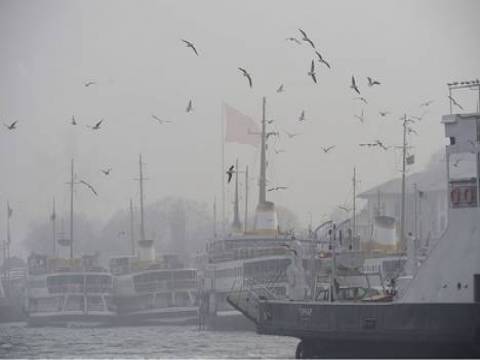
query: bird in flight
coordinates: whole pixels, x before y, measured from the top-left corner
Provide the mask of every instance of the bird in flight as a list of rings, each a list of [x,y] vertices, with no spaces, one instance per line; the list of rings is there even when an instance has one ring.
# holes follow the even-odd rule
[[[387,111],[380,111],[379,113],[381,117],[384,117],[388,115],[389,114],[391,113]]]
[[[454,167],[458,167],[459,163],[464,160],[461,158],[459,159],[457,159],[453,165]]]
[[[171,121],[165,120],[160,119],[159,117],[154,114],[152,114],[152,118],[153,118],[159,122],[160,124],[167,123],[171,123]]]
[[[451,101],[453,104],[454,105],[461,109],[462,110],[464,110],[462,106],[451,96],[449,95],[448,97]]]
[[[292,252],[292,254],[293,252],[296,257],[297,255],[297,251],[290,246],[291,245],[285,244],[280,244],[280,246],[285,247],[287,250]]]
[[[358,145],[363,147],[365,146],[372,147],[378,146],[378,144],[376,143],[362,143]]]
[[[339,209],[343,210],[348,213],[349,212],[352,210],[344,206],[338,206]]]
[[[193,109],[192,100],[190,99],[188,103],[185,111],[188,113],[193,111]]]
[[[299,28],[299,30],[301,33],[303,37],[302,40],[309,43],[314,49],[315,47],[315,46],[313,42],[309,39],[307,35],[303,30]]]
[[[284,186],[276,186],[278,187],[273,187],[268,189],[267,191],[270,192],[270,191],[285,190],[289,188],[285,186]]]
[[[294,42],[299,45],[301,45],[301,43],[297,38],[293,37],[290,37],[286,38],[286,41],[289,41]]]
[[[352,75],[350,88],[352,89],[360,95],[360,92],[356,84],[354,76]]]
[[[315,71],[314,60],[312,60],[311,63],[310,71],[308,73],[309,76],[311,76],[314,82],[317,83],[316,74],[315,76]]]
[[[367,77],[368,82],[368,86],[371,87],[375,85],[381,85],[381,83],[379,81],[375,80],[370,77]]]
[[[284,84],[281,84],[277,90],[275,91],[278,93],[280,93],[284,91]]]
[[[16,124],[17,126],[18,121],[16,121],[12,122],[10,125],[4,124],[4,126],[9,130],[15,130],[16,128]]]
[[[302,121],[306,120],[305,116],[305,112],[303,109],[300,115],[298,120],[301,121]]]
[[[108,169],[101,169],[100,171],[106,176],[110,175],[110,173],[112,169],[110,168]]]
[[[366,104],[368,104],[367,100],[363,97],[356,97],[352,99],[355,100],[359,100],[365,103]]]
[[[426,107],[430,105],[435,101],[433,100],[429,100],[425,102],[421,104],[420,103],[420,107]]]
[[[415,133],[413,134],[418,135],[418,133],[412,128],[409,127],[407,128],[408,134]]]
[[[101,125],[104,120],[105,119],[101,119],[101,120],[97,122],[94,126],[88,126],[93,130],[99,130],[101,127]]]
[[[330,70],[331,68],[331,67],[329,63],[324,59],[323,58],[321,54],[317,51],[315,51],[315,52],[318,57],[319,62],[325,64]]]
[[[382,141],[378,140],[375,140],[375,143],[384,150],[388,150],[388,147],[384,145]]]
[[[274,150],[276,154],[277,154],[281,153],[286,152],[286,151],[282,149],[277,149],[279,150],[275,149]]]
[[[297,133],[292,133],[285,131],[285,132],[289,138],[293,138],[301,134]]]
[[[364,111],[363,108],[360,116],[358,115],[353,115],[358,119],[363,123],[364,121]]]
[[[325,152],[323,153],[327,153],[334,148],[335,148],[335,145],[332,145],[328,147],[322,147],[322,150]]]
[[[85,181],[84,180],[80,180],[80,183],[86,185],[96,196],[98,195],[95,189],[94,189],[92,185],[91,185]]]
[[[71,123],[73,125],[77,125],[77,122],[75,118],[74,114],[72,114]]]
[[[243,76],[244,76],[248,79],[250,88],[252,88],[253,84],[252,83],[252,79],[250,74],[244,69],[240,67],[237,68],[242,72]]]
[[[231,165],[227,171],[226,170],[227,177],[228,175],[227,179],[227,183],[230,183],[234,172],[234,165]]]
[[[97,83],[94,81],[89,81],[85,83],[84,86],[87,87],[92,86],[90,85],[94,85]]]
[[[199,55],[196,48],[195,48],[194,44],[189,41],[182,39],[182,40],[186,45],[186,47],[188,47],[192,49],[197,56]]]

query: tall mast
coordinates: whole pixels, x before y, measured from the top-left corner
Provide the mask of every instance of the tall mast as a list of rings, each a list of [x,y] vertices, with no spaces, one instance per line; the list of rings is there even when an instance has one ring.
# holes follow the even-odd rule
[[[140,179],[139,177],[140,189],[140,215],[141,219],[140,226],[140,238],[141,242],[146,240],[145,236],[144,219],[144,206],[143,201],[144,197],[143,192],[143,177],[142,160],[142,156],[140,153],[139,158],[139,171]]]
[[[244,219],[244,233],[248,232],[247,231],[248,212],[248,179],[249,181],[248,174],[248,165],[246,166],[245,175],[245,200]]]
[[[131,198],[130,201],[130,235],[131,247],[132,255],[135,256],[135,244],[134,225],[134,221],[133,206],[133,202]]]
[[[239,204],[238,183],[238,175],[239,171],[238,166],[238,160],[237,158],[235,165],[236,170],[235,171],[235,190],[234,211],[234,217],[232,226],[233,230],[237,231],[241,231],[241,224],[239,214]]]
[[[266,201],[266,99],[267,98],[263,97],[262,110],[262,122],[261,145],[261,151],[260,168],[259,191],[259,205],[263,205]]]
[[[354,167],[353,172],[353,212],[352,217],[353,215],[352,224],[352,243],[351,245],[353,250],[353,244],[355,240],[354,240],[356,236],[356,167]]]
[[[74,218],[73,213],[74,203],[74,161],[75,160],[71,159],[71,170],[70,191],[70,258],[73,258],[73,246],[74,236],[73,232],[74,224]]]
[[[402,173],[401,206],[401,213],[400,236],[400,251],[403,252],[406,250],[405,238],[404,234],[405,220],[405,190],[406,158],[406,148],[407,146],[406,141],[407,121],[407,117],[405,113],[403,124],[403,134],[402,157]]]
[[[53,256],[56,256],[56,217],[55,202],[55,198],[53,198],[53,204],[51,217],[52,225],[52,248]]]
[[[216,198],[214,198],[213,207],[213,219],[214,217],[213,226],[213,234],[215,240],[217,237],[217,213],[216,202]]]

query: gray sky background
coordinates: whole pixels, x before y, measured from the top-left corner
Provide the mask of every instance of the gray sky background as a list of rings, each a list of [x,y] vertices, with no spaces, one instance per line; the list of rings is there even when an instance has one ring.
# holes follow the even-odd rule
[[[430,99],[435,100],[422,121],[414,126],[419,136],[409,138],[418,162],[409,171],[422,170],[431,155],[445,143],[440,116],[448,111],[446,82],[479,78],[480,1],[174,1],[0,1],[0,121],[7,124],[18,119],[18,130],[0,129],[0,239],[4,237],[7,199],[14,210],[13,226],[14,242],[19,243],[32,222],[48,219],[53,195],[57,200],[58,213],[62,214],[68,206],[67,184],[70,158],[75,157],[78,176],[94,185],[100,195],[96,198],[84,187],[76,188],[77,211],[104,222],[116,211],[127,206],[129,197],[137,200],[137,155],[142,152],[146,166],[146,195],[149,202],[168,195],[177,195],[210,202],[221,197],[221,105],[224,101],[257,119],[261,118],[261,97],[266,95],[268,117],[282,134],[275,147],[287,152],[269,155],[269,184],[290,186],[286,192],[269,193],[271,200],[292,210],[306,223],[311,211],[314,223],[338,205],[350,204],[352,168],[357,166],[360,191],[399,175],[400,152],[359,148],[358,143],[380,139],[388,145],[400,145],[402,136],[399,118],[404,112],[420,116],[419,104]],[[238,156],[241,166],[249,165],[253,173],[251,198],[257,199],[258,152],[250,146],[225,144],[226,166]],[[307,44],[299,46],[284,39],[291,36],[299,37],[298,27],[304,28],[333,69],[317,66],[318,85],[313,84],[307,73],[314,53]],[[471,90],[456,96],[467,111],[474,111],[477,105]],[[360,89],[369,102],[365,107],[358,101],[349,86],[352,74],[356,76]],[[250,89],[238,69],[241,65],[253,75],[254,88]],[[197,57],[181,42],[182,38],[193,41],[201,54]],[[381,87],[367,88],[366,75],[382,81]],[[86,128],[103,117],[104,127],[96,133]],[[174,123],[161,126],[151,117],[152,113]],[[363,106],[366,119],[364,126],[353,116],[360,113]],[[184,108],[191,97],[195,111],[187,115]],[[111,176],[104,177],[98,169],[113,167]],[[304,108],[308,120],[300,123],[296,120]],[[326,156],[320,146],[338,146]],[[78,119],[79,127],[69,125],[72,113]],[[283,130],[302,134],[289,140]],[[94,79],[98,85],[85,88],[83,83]],[[391,111],[391,116],[380,118],[379,110]],[[275,90],[283,82],[286,91],[278,95]]]

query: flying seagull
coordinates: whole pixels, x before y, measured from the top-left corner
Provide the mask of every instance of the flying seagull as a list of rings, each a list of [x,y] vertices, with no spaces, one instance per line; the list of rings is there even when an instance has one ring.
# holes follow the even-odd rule
[[[226,170],[227,177],[228,175],[227,182],[228,183],[230,183],[234,172],[234,165],[231,165],[227,171]]]
[[[74,114],[72,114],[71,124],[73,125],[77,125],[77,122],[75,118]]]
[[[9,130],[14,130],[16,129],[16,125],[18,121],[16,121],[12,122],[10,125],[4,124],[4,126]]]
[[[459,163],[464,160],[460,158],[461,159],[457,159],[453,165],[454,167],[458,167]]]
[[[267,190],[268,192],[280,190],[285,190],[289,188],[285,186],[276,186],[278,187],[274,187],[270,188]]]
[[[359,100],[365,103],[366,104],[368,104],[367,100],[363,97],[356,97],[352,99],[355,100]]]
[[[192,100],[190,99],[188,103],[185,111],[188,113],[193,111]]]
[[[284,84],[281,84],[277,90],[275,91],[278,93],[280,93],[284,91]]]
[[[290,38],[286,38],[286,41],[289,41],[294,42],[299,45],[301,45],[301,43],[297,38],[293,37],[288,37]]]
[[[309,76],[311,76],[314,82],[317,83],[316,77],[315,73],[314,60],[312,60],[311,63],[310,71],[308,73]]]
[[[103,169],[99,170],[105,175],[108,176],[110,173],[112,169],[110,168],[108,169]]]
[[[306,119],[305,116],[305,112],[303,109],[298,120],[300,121],[304,121]]]
[[[448,97],[451,101],[453,104],[454,105],[461,109],[462,110],[464,110],[462,106],[458,103],[457,102],[453,97],[449,95]]]
[[[375,143],[379,146],[384,150],[388,150],[388,147],[383,144],[384,143],[379,140],[375,140]]]
[[[360,92],[356,84],[354,76],[352,75],[350,88],[352,89],[360,95]]]
[[[420,103],[420,107],[426,107],[430,105],[435,101],[433,100],[429,100],[425,102],[421,104]]]
[[[90,85],[94,85],[97,83],[94,81],[89,81],[85,83],[84,86],[87,87],[92,86]]]
[[[196,48],[195,48],[194,44],[189,41],[182,39],[182,40],[186,45],[186,47],[190,47],[195,53],[198,56],[199,55]]]
[[[248,78],[250,88],[252,88],[253,84],[252,83],[252,79],[250,74],[244,69],[240,67],[237,68],[242,72],[243,76],[247,77],[247,80]]]
[[[96,191],[95,190],[92,185],[91,185],[85,181],[84,180],[80,180],[80,184],[81,183],[87,186],[96,196],[98,195]]]
[[[348,213],[349,212],[352,210],[344,206],[338,206],[339,209],[343,210]]]
[[[152,114],[152,118],[153,118],[159,122],[160,124],[167,123],[171,123],[171,121],[165,120],[160,119],[159,117],[154,114]]]
[[[358,119],[363,123],[364,121],[364,113],[363,108],[360,116],[358,115],[353,115]]]
[[[104,120],[105,119],[101,119],[101,120],[97,122],[94,126],[88,126],[93,130],[99,130],[101,127],[101,125]]]
[[[384,117],[388,115],[389,114],[391,113],[387,111],[381,111],[379,112],[380,116]]]
[[[418,134],[413,128],[408,127],[407,130],[409,134],[414,133],[415,135],[419,135]]]
[[[302,40],[309,43],[314,49],[315,47],[315,46],[313,42],[309,39],[307,35],[303,30],[299,28],[299,30],[301,33],[303,37]]]
[[[289,138],[293,138],[301,134],[297,133],[290,133],[286,131],[285,132]]]
[[[335,145],[332,145],[328,147],[322,147],[322,150],[325,152],[323,153],[327,153],[334,148],[335,148]]]
[[[324,59],[323,58],[321,54],[317,51],[315,51],[316,55],[318,56],[319,62],[325,64],[330,70],[331,68],[331,67],[329,63]]]
[[[275,149],[274,150],[276,154],[277,154],[281,153],[286,152],[286,151],[282,149],[277,149],[279,150]]]
[[[368,82],[368,86],[371,87],[375,85],[381,85],[381,83],[379,81],[375,80],[370,77],[367,77]]]

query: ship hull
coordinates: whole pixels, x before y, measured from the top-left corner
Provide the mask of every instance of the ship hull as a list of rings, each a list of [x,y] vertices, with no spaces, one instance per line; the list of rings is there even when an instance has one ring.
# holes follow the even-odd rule
[[[115,319],[113,324],[120,326],[130,326],[153,325],[193,325],[198,323],[198,311],[197,307],[177,307],[179,308],[153,309],[151,310],[137,311],[125,313],[119,313]]]
[[[32,327],[54,326],[65,327],[95,327],[112,326],[116,316],[114,312],[91,312],[87,313],[83,312],[73,312],[67,312],[55,313],[55,312],[39,314],[38,313],[29,315],[27,319],[27,324]]]
[[[480,357],[480,303],[388,303],[384,304],[374,303],[321,303],[270,301],[260,302],[257,326],[257,332],[261,334],[291,336],[302,340],[297,351],[297,357],[310,357],[315,356],[332,357]]]

